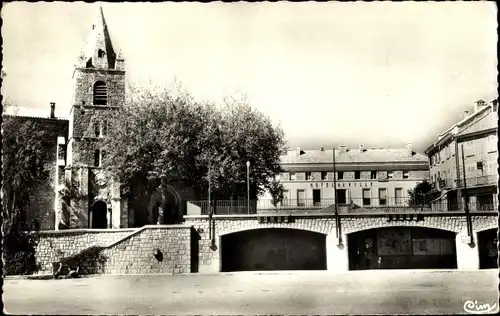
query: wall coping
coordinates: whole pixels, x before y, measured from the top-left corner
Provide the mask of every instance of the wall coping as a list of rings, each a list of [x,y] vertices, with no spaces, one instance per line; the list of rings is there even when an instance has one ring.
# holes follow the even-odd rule
[[[182,224],[173,224],[171,225],[146,225],[141,227],[133,228],[106,229],[76,229],[54,230],[43,230],[38,232],[42,235],[55,234],[61,235],[70,234],[93,233],[114,233],[129,232],[133,232],[141,230],[145,228],[156,229],[167,229],[186,228],[190,228],[190,225]]]
[[[76,229],[54,230],[46,230],[40,231],[38,232],[42,235],[55,234],[59,235],[85,233],[113,233],[128,232],[132,232],[140,228],[131,228],[109,229],[90,229],[84,228],[86,229]]]
[[[466,216],[465,212],[456,212],[445,211],[441,212],[415,212],[411,213],[399,212],[390,213],[386,212],[358,212],[342,213],[338,215],[342,218],[355,217],[385,217],[391,215],[422,215],[427,217],[431,216],[440,217],[448,217],[452,216],[457,217],[464,217]],[[263,213],[259,214],[249,214],[227,215],[213,215],[213,219],[252,219],[260,217],[273,216],[291,216],[297,218],[334,218],[336,214],[330,213],[302,213],[298,214],[288,213]],[[470,216],[498,216],[499,212],[483,211],[471,211]],[[201,219],[208,219],[210,215],[184,215],[184,218],[192,220]]]
[[[170,225],[146,225],[141,227],[130,234],[111,244],[105,247],[106,248],[110,248],[115,245],[120,243],[138,234],[147,229],[178,229],[182,228],[187,229],[192,229],[192,225],[180,224],[174,224]]]

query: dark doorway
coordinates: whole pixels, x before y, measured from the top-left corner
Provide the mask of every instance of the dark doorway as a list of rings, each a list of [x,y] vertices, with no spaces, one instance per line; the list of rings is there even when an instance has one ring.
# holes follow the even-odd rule
[[[489,269],[498,268],[498,236],[497,229],[491,229],[478,233],[478,239],[479,261],[479,265],[480,269]]]
[[[318,206],[321,205],[321,190],[319,189],[314,189],[313,192],[313,204],[314,206]]]
[[[381,269],[457,269],[455,233],[436,229],[411,227],[392,227],[367,230],[348,235],[349,269],[354,270]]]
[[[92,210],[92,228],[107,228],[107,206],[105,202],[102,201],[98,201],[94,203]]]
[[[179,222],[179,209],[175,196],[171,192],[167,190],[166,195],[167,201],[166,199],[164,218],[164,224],[174,224]]]
[[[459,210],[458,205],[458,196],[456,191],[451,191],[447,193],[447,205],[448,211],[455,211]]]
[[[258,271],[281,270],[326,270],[326,235],[318,233],[294,229],[276,228],[270,228],[268,229],[259,229],[235,233],[223,236],[221,239],[221,254],[222,260],[221,272],[236,271]]]
[[[346,204],[346,190],[344,189],[337,189],[336,192],[336,198],[338,202],[337,204]]]

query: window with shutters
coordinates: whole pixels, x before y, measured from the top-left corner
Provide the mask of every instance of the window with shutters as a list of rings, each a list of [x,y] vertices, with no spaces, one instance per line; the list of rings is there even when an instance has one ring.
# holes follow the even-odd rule
[[[366,206],[371,204],[371,198],[370,189],[364,189],[362,190],[363,200],[363,205],[365,205]]]
[[[105,83],[101,81],[99,81],[94,84],[93,103],[95,105],[107,105],[107,88]]]
[[[386,205],[387,205],[387,189],[385,188],[380,188],[379,191],[379,205],[383,206]]]

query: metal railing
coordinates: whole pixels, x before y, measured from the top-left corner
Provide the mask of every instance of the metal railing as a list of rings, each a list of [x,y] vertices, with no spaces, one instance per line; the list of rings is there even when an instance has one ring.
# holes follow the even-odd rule
[[[211,202],[214,214],[219,215],[228,215],[251,214],[282,212],[293,213],[309,212],[330,213],[335,213],[335,201],[332,197],[325,199],[286,199],[281,202],[275,203],[270,199],[251,200],[249,205],[246,200],[219,200]],[[418,202],[414,202],[408,198],[400,198],[388,197],[386,198],[362,198],[338,199],[338,203],[336,208],[339,213],[359,212],[364,210],[369,211],[399,212],[404,211],[412,212],[419,211],[431,211],[430,201],[422,199]],[[200,208],[200,214],[209,214],[209,201],[189,201],[188,203]]]
[[[440,211],[444,212],[445,211],[460,212],[465,211],[465,204],[463,200],[457,201],[448,201],[445,200],[441,201],[435,201],[431,203],[431,207],[432,211]],[[498,205],[497,201],[491,202],[492,201],[484,202],[476,200],[471,200],[468,205],[469,211],[494,212],[498,211]]]
[[[468,188],[470,187],[470,188],[479,186],[494,185],[498,185],[498,181],[499,179],[498,175],[486,175],[488,176],[484,176],[469,178],[466,179],[465,183]],[[456,185],[458,188],[462,188],[464,183],[464,182],[461,178],[461,180],[455,180]]]
[[[486,175],[488,176],[472,177],[466,179],[466,183],[467,187],[474,187],[492,185],[497,185],[499,179],[498,175]],[[430,182],[432,189],[441,189],[462,188],[464,183],[462,179],[458,180],[454,179],[437,179],[436,181]]]

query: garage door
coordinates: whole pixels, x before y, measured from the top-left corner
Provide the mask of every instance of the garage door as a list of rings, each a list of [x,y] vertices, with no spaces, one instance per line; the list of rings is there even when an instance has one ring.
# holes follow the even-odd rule
[[[222,268],[222,272],[235,271],[297,270],[326,270],[326,235],[318,233],[292,229],[272,228],[270,229],[259,229],[235,233],[222,236],[221,244]]]

